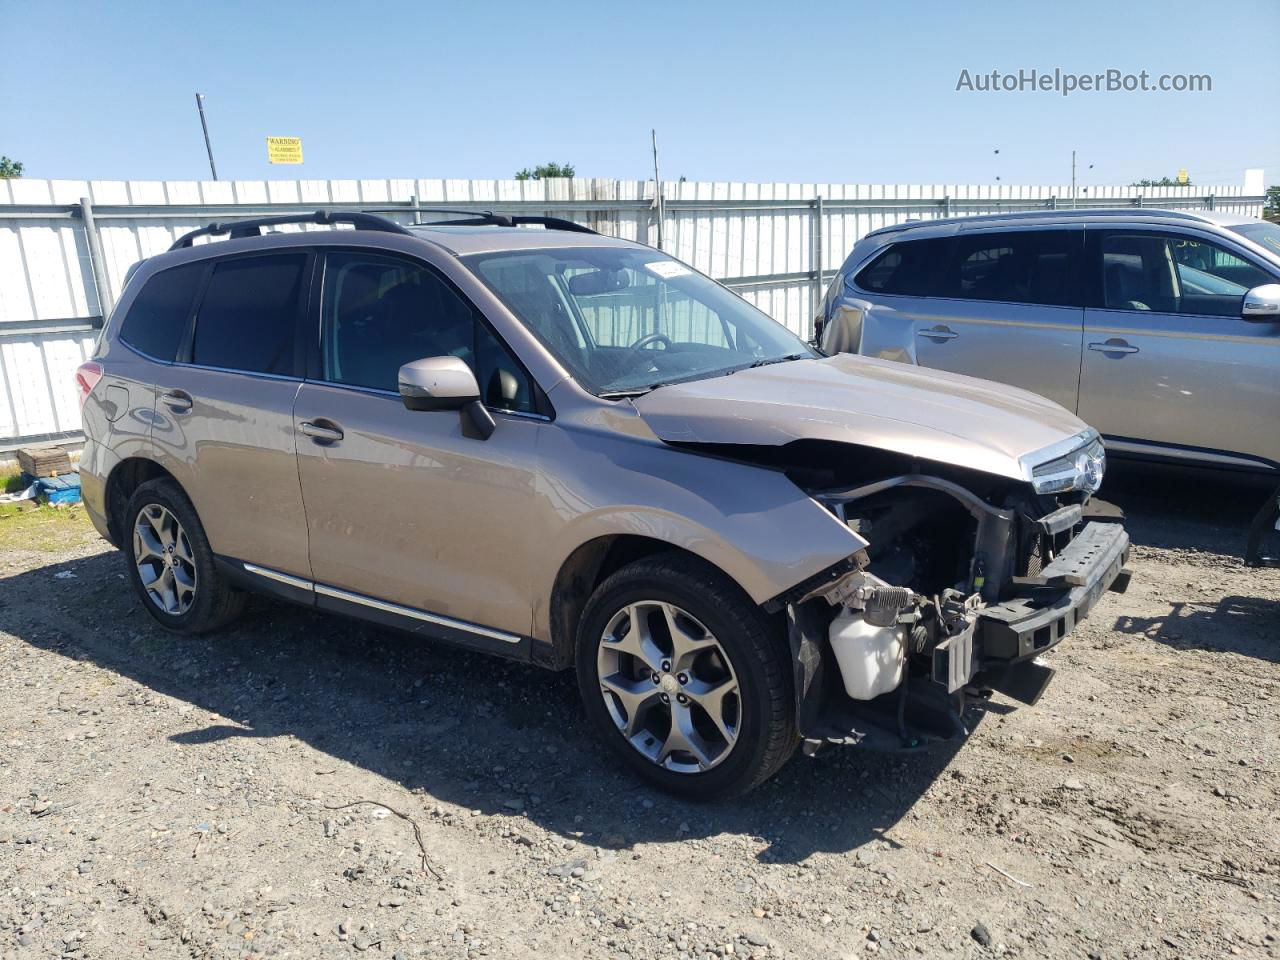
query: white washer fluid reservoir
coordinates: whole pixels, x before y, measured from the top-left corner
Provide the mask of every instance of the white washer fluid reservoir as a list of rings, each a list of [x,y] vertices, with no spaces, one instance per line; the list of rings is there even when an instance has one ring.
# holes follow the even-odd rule
[[[839,666],[846,691],[852,699],[869,700],[897,688],[902,681],[905,662],[904,627],[898,625],[883,627],[867,623],[861,612],[844,608],[830,624],[829,638]]]

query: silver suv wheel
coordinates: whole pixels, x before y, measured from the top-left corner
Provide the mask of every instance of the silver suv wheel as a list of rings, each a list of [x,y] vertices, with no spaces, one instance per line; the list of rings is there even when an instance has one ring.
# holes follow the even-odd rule
[[[161,504],[152,503],[143,507],[137,514],[133,532],[133,555],[140,581],[149,599],[164,613],[176,616],[188,612],[196,597],[197,573],[194,554],[186,533],[172,512]]]
[[[610,620],[598,644],[597,667],[601,693],[610,716],[631,747],[653,763],[677,773],[699,773],[713,768],[729,756],[738,738],[741,716],[738,680],[725,649],[704,625],[675,604],[653,600],[634,602],[619,610]]]

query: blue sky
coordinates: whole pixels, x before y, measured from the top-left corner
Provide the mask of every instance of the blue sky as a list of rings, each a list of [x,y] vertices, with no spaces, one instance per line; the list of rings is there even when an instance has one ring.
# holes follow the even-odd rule
[[[489,0],[464,4],[255,0],[88,3],[1,0],[0,153],[25,162],[28,177],[194,179],[209,175],[193,95],[203,91],[221,178],[507,177],[520,167],[554,159],[573,162],[580,176],[644,178],[650,174],[649,129],[658,128],[664,177],[709,180],[932,183],[1061,183],[1069,181],[1071,149],[1079,150],[1083,183],[1121,183],[1187,168],[1199,183],[1239,183],[1244,167],[1266,167],[1268,183],[1280,182],[1279,70],[1280,4],[1277,0],[1028,3],[880,2],[561,2],[545,5]],[[957,93],[960,71],[1055,69],[1076,72],[1208,73],[1212,93]],[[264,137],[302,136],[306,163],[298,168],[268,165]]]

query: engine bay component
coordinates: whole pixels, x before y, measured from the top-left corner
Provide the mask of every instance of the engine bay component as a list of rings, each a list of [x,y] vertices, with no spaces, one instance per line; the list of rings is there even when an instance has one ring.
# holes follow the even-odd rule
[[[830,644],[836,659],[846,693],[855,700],[866,701],[896,689],[902,683],[906,657],[904,638],[905,627],[897,625],[880,625],[872,622],[863,612],[847,608],[832,620],[828,634]]]

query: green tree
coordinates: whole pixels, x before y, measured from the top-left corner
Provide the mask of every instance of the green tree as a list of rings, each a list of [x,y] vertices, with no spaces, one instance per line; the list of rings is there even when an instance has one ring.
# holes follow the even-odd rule
[[[1154,179],[1144,179],[1130,184],[1130,186],[1143,187],[1160,187],[1183,186],[1192,186],[1192,182],[1189,177],[1184,183],[1166,176],[1158,180]]]
[[[1266,207],[1273,212],[1280,212],[1280,185],[1273,185],[1267,189],[1266,194],[1267,200]]]
[[[12,160],[6,156],[0,156],[0,179],[19,178],[23,176],[23,163]]]
[[[515,180],[538,180],[546,178],[574,178],[575,170],[572,164],[566,163],[562,164],[553,162],[536,166],[532,169],[526,168],[522,169],[515,174]]]

